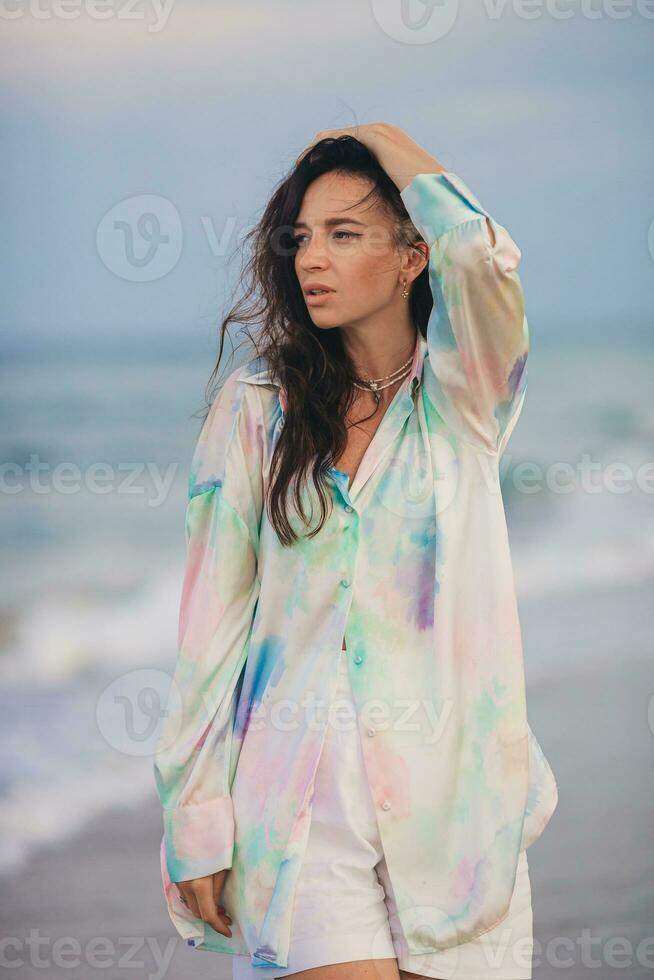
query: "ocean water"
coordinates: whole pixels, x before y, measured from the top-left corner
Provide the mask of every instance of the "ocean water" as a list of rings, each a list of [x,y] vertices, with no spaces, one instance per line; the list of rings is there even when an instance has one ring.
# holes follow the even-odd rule
[[[175,654],[178,607],[184,563],[184,511],[188,468],[197,436],[212,359],[170,351],[147,355],[126,348],[74,357],[15,355],[1,367],[3,491],[0,501],[4,553],[0,619],[0,871],[15,870],[38,846],[68,837],[96,814],[113,807],[134,806],[153,795],[152,750]],[[532,347],[528,390],[523,413],[503,456],[502,479],[523,628],[535,629],[540,603],[550,611],[557,598],[603,596],[609,590],[639,590],[654,579],[654,414],[654,348],[641,342],[617,349],[606,343],[594,345]],[[571,668],[569,645],[525,647],[528,684],[533,687]],[[635,624],[625,617],[623,657],[628,657]]]

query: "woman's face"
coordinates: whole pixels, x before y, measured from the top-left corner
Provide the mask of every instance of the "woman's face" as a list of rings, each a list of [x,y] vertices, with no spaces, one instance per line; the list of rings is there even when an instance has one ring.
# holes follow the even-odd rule
[[[316,326],[325,329],[344,326],[363,325],[380,312],[396,304],[399,312],[407,302],[401,298],[402,278],[412,279],[413,275],[402,276],[402,255],[394,246],[392,221],[377,203],[352,206],[365,195],[372,185],[366,178],[331,172],[319,176],[306,190],[294,228],[297,251],[295,258],[295,270],[311,319]],[[325,295],[313,300],[306,290],[313,283],[321,284],[332,290]]]

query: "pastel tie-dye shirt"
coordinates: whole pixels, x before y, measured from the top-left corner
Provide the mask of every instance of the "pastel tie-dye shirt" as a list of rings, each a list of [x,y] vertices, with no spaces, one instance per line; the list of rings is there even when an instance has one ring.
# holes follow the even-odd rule
[[[289,518],[301,541],[282,548],[264,508],[272,453],[284,422],[284,389],[273,383],[260,357],[231,373],[211,406],[192,461],[186,519],[187,565],[181,600],[176,670],[154,766],[164,825],[160,862],[168,910],[179,934],[200,949],[251,955],[251,965],[288,967],[294,893],[310,825],[312,788],[337,680],[339,654],[344,636],[367,773],[385,855],[410,953],[421,954],[467,942],[494,927],[508,912],[520,852],[539,837],[557,805],[557,786],[551,769],[528,724],[520,628],[499,475],[500,458],[523,405],[527,381],[528,330],[519,275],[520,249],[454,173],[418,174],[401,193],[408,213],[430,248],[429,274],[434,303],[425,340],[419,335],[410,374],[391,401],[353,479],[334,466],[328,472],[334,510],[313,539],[291,504]],[[174,883],[229,868],[221,898],[233,921],[231,938],[221,935],[184,907]],[[306,513],[321,513],[311,480],[302,491]]]

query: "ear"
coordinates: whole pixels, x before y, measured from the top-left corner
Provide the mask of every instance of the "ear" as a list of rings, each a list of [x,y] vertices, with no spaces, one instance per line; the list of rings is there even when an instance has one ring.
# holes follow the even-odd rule
[[[409,248],[408,251],[406,263],[403,269],[404,274],[417,268],[422,272],[424,268],[428,265],[430,257],[430,249],[427,243],[423,240],[419,240],[414,248]]]

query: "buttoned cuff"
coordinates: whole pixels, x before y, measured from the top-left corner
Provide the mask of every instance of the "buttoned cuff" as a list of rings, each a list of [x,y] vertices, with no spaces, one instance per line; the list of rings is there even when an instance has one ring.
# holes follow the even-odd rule
[[[178,882],[209,875],[232,866],[234,839],[234,817],[231,797],[220,797],[196,804],[189,804],[172,809],[163,809],[164,835],[167,870],[171,881]]]
[[[480,215],[489,217],[488,213],[462,180],[455,173],[417,174],[401,193],[401,197],[413,223],[429,246],[442,235],[453,228]]]

